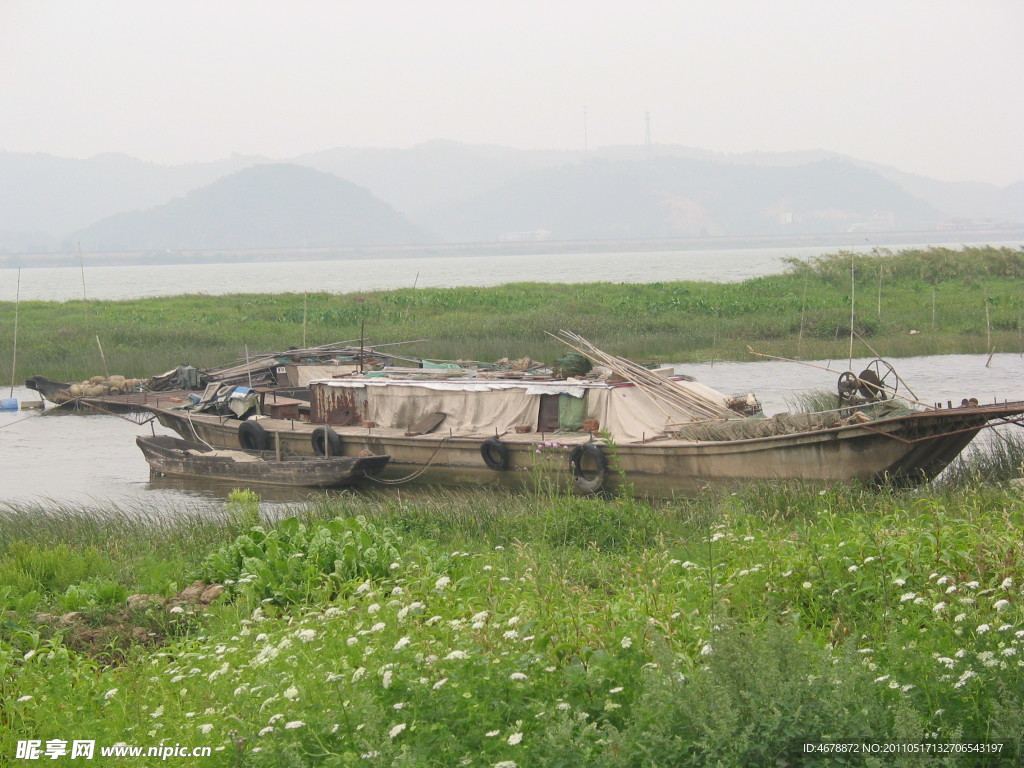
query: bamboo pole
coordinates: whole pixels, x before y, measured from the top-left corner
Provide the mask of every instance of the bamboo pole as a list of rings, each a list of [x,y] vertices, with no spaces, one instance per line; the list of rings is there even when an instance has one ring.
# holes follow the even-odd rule
[[[666,379],[631,361],[605,353],[578,334],[562,330],[563,339],[550,334],[572,348],[589,358],[605,365],[637,386],[653,401],[658,400],[672,408],[690,417],[698,416],[706,418],[731,418],[735,416],[733,412],[710,399],[700,397],[679,386],[670,379]]]

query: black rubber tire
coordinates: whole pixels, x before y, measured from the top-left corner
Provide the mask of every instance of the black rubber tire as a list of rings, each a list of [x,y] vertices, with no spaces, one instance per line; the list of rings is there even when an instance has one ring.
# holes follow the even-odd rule
[[[340,436],[332,429],[326,426],[320,426],[313,431],[311,439],[314,454],[318,456],[325,456],[336,457],[343,455],[343,444]]]
[[[608,463],[604,454],[596,444],[592,443],[575,446],[569,457],[571,474],[576,487],[585,494],[596,494],[603,488],[608,475]],[[583,469],[582,464],[585,457],[597,468],[593,471]]]
[[[239,445],[245,450],[254,450],[265,451],[271,449],[271,436],[267,431],[258,421],[246,420],[240,426],[238,432]]]
[[[509,458],[508,447],[495,436],[484,441],[480,446],[480,452],[484,462],[488,468],[497,471],[502,471],[507,469],[509,465]]]

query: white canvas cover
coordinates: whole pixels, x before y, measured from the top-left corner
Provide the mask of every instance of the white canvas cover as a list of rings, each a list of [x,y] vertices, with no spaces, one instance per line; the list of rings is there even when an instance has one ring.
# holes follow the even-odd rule
[[[516,426],[527,425],[537,429],[541,394],[563,394],[585,398],[585,419],[595,419],[619,442],[635,442],[666,432],[670,425],[692,420],[682,413],[671,411],[667,405],[656,403],[636,386],[610,386],[602,383],[566,382],[408,381],[360,379],[316,382],[314,386],[361,388],[366,394],[365,418],[383,427],[408,429],[420,419],[434,413],[444,413],[446,417],[437,431],[465,435],[490,435],[513,431]],[[694,394],[725,406],[725,396],[695,382],[676,382]]]

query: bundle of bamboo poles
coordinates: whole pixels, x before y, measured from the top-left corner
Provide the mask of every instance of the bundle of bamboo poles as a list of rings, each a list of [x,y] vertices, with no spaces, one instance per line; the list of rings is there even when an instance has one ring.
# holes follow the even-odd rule
[[[659,375],[629,360],[603,352],[581,336],[570,331],[560,330],[560,336],[550,335],[596,363],[604,366],[636,386],[658,407],[671,423],[683,423],[702,420],[736,418],[735,413],[719,403],[683,387],[671,379]]]

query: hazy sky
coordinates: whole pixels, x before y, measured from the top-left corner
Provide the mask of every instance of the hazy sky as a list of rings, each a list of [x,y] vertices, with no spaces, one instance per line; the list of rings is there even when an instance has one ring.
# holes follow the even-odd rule
[[[111,151],[166,163],[224,158],[234,152],[282,158],[343,145],[405,147],[436,138],[528,148],[580,149],[612,144],[644,144],[646,112],[650,112],[651,140],[722,152],[826,149],[946,180],[975,180],[1004,184],[1024,178],[1024,8],[1023,0],[529,0],[276,0],[0,0],[0,149],[80,157]]]

